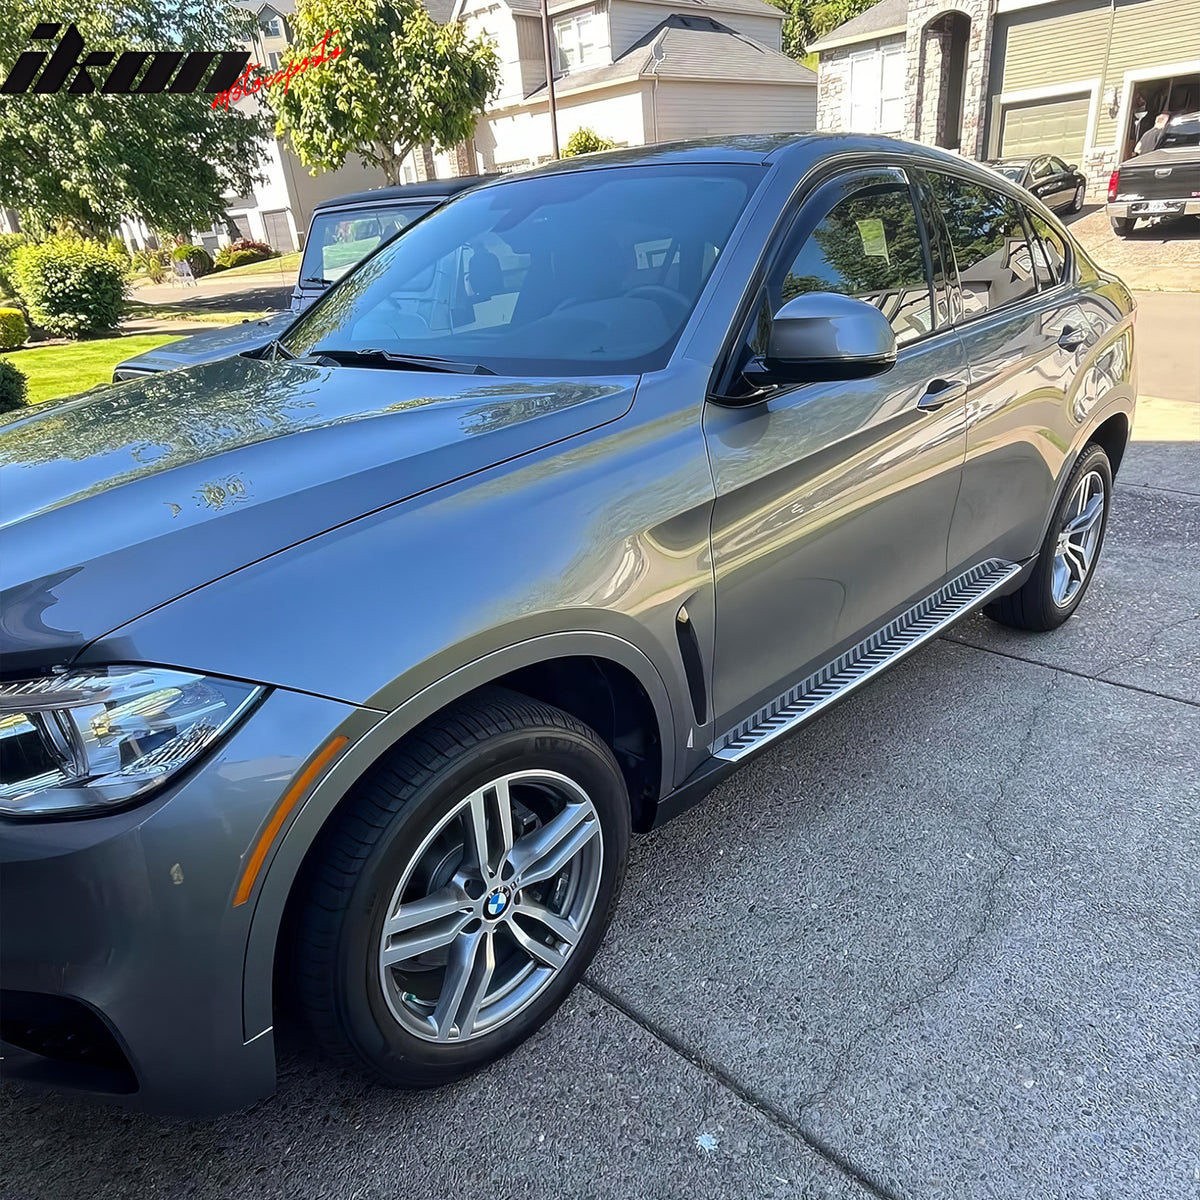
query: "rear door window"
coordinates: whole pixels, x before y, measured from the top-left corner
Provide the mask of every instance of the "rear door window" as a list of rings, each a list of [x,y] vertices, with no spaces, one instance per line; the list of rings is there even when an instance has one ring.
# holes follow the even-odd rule
[[[1054,286],[1064,281],[1067,258],[1067,250],[1065,240],[1059,232],[1037,213],[1026,210],[1025,216],[1034,234],[1033,253],[1037,274],[1043,286]]]
[[[1011,198],[976,182],[940,173],[929,173],[929,186],[947,227],[956,259],[965,319],[980,316],[1030,295],[1036,291],[1037,283],[1032,253],[1018,203]]]

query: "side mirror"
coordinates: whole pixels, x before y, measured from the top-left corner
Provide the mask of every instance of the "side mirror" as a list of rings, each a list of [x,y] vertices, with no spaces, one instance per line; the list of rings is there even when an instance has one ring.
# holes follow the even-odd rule
[[[863,301],[835,293],[805,293],[786,302],[774,316],[765,357],[748,368],[746,374],[755,384],[841,380],[869,377],[889,369],[896,361],[897,349],[893,329],[878,308]]]
[[[1068,170],[1075,173],[1078,169],[1078,163],[1068,164]]]

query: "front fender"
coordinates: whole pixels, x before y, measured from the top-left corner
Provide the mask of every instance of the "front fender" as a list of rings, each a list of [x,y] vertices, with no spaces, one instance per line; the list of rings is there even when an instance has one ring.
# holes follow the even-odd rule
[[[653,704],[660,732],[663,759],[662,792],[672,789],[677,746],[675,718],[666,685],[654,663],[632,643],[610,634],[595,631],[550,634],[525,640],[473,660],[416,693],[372,727],[341,756],[295,814],[265,870],[250,926],[245,964],[243,1002],[245,1036],[248,1041],[271,1027],[273,974],[278,936],[286,904],[306,854],[324,825],[351,788],[378,759],[415,727],[459,698],[511,671],[555,658],[584,655],[609,660],[629,670],[638,679]]]

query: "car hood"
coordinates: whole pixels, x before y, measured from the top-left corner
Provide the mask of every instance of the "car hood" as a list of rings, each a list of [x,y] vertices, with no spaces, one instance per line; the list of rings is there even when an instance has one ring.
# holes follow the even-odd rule
[[[223,326],[164,345],[119,363],[113,371],[157,372],[205,364],[262,347],[279,335],[296,319],[297,314],[286,311],[257,321],[248,321],[230,326]]]
[[[619,418],[632,404],[637,376],[557,380],[434,373],[234,358],[199,368],[148,377],[96,391],[0,427],[0,654],[9,672],[63,659],[100,635],[220,576],[380,508]]]

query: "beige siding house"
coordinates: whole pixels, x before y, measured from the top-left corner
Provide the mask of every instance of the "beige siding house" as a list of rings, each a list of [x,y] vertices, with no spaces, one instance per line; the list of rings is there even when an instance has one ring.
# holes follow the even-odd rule
[[[575,130],[586,126],[619,145],[636,145],[708,135],[813,129],[816,122],[816,75],[781,51],[782,12],[760,0],[557,0],[550,5],[559,136],[564,143]],[[469,170],[502,171],[533,165],[552,157],[539,0],[459,0],[454,14],[472,31],[492,38],[503,64],[502,92],[478,124]],[[438,156],[438,174],[453,173],[459,164]]]
[[[1200,110],[1200,0],[883,0],[818,41],[818,120],[821,128],[883,131],[947,147],[981,159],[1051,152],[1079,165],[1089,177],[1093,195],[1103,191],[1112,168],[1131,153],[1134,142],[1159,113]]]

